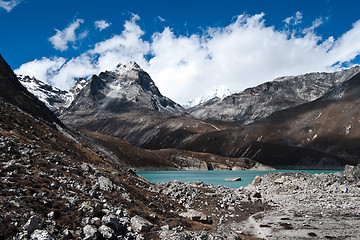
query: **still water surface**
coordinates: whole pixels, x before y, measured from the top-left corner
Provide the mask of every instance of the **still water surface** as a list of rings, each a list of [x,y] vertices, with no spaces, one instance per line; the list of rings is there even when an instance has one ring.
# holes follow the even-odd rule
[[[251,183],[255,176],[259,175],[260,176],[272,172],[299,172],[303,171],[312,174],[328,173],[341,172],[341,170],[335,171],[337,170],[272,170],[254,171],[250,170],[246,171],[236,170],[232,170],[228,171],[224,170],[225,171],[137,171],[136,173],[152,182],[156,183],[161,182],[166,182],[175,180],[185,182],[202,181],[208,184],[212,184],[216,186],[221,185],[233,188],[238,188],[242,185],[244,187]],[[241,177],[242,181],[236,182],[231,182],[225,181],[226,178]]]

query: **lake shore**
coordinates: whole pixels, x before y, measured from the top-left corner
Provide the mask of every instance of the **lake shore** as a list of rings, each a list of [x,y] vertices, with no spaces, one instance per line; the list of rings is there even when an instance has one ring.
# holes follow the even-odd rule
[[[200,220],[212,221],[211,226],[217,228],[225,226],[230,228],[232,232],[246,236],[250,235],[260,239],[356,239],[360,234],[360,217],[358,205],[360,198],[360,190],[358,180],[349,178],[348,173],[312,174],[301,172],[274,172],[256,178],[251,184],[244,188],[233,189],[221,186],[207,185],[201,182],[184,183],[176,181],[156,184],[158,191],[179,202],[184,208],[179,212],[185,212],[184,216]],[[160,236],[171,236],[171,230],[163,232]],[[193,214],[192,210],[197,210]]]
[[[287,172],[291,171],[296,172],[303,171],[308,172],[312,174],[323,173],[327,173],[340,172],[343,170],[298,170],[294,169],[288,170],[280,169],[278,170],[236,170],[200,171],[202,170],[194,171],[196,170],[188,171],[138,171],[137,174],[145,178],[154,183],[169,182],[175,180],[186,182],[201,181],[207,184],[211,184],[215,186],[221,185],[233,188],[245,187],[252,182],[257,175],[261,176],[268,173],[275,172]],[[241,181],[233,182],[229,182],[225,180],[228,178],[238,178],[241,177]]]

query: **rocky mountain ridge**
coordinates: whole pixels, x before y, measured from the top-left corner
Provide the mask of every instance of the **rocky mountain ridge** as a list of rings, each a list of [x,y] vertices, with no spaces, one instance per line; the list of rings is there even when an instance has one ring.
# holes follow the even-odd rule
[[[149,75],[134,62],[127,65],[118,65],[114,71],[107,71],[91,77],[88,81],[78,80],[83,83],[69,108],[63,110],[60,117],[65,123],[92,135],[96,134],[123,139],[139,147],[154,150],[172,148],[213,154],[229,158],[250,158],[272,167],[291,168],[338,168],[348,163],[355,163],[357,154],[354,144],[344,145],[348,140],[335,141],[341,137],[337,134],[330,136],[319,132],[333,132],[328,125],[329,120],[335,122],[330,125],[340,133],[344,130],[346,135],[340,139],[357,138],[354,129],[355,123],[350,123],[357,115],[356,108],[352,107],[349,113],[339,113],[338,117],[331,114],[334,105],[347,106],[349,102],[342,98],[349,87],[346,85],[351,77],[359,71],[360,66],[334,73],[312,73],[294,77],[285,77],[248,89],[241,93],[231,95],[223,100],[213,99],[191,110],[205,112],[209,116],[215,112],[217,117],[222,116],[217,110],[225,111],[232,114],[237,112],[239,118],[229,123],[218,118],[207,120],[195,119],[185,113],[183,108],[160,94]],[[329,112],[326,119],[321,116],[322,112]],[[297,153],[290,161],[287,156]],[[336,121],[340,116],[347,121]],[[356,95],[351,101],[357,102]],[[330,139],[325,141],[320,139]]]
[[[195,151],[205,151],[224,156],[239,157],[248,157],[270,166],[287,167],[295,167],[326,168],[331,166],[339,168],[347,163],[357,164],[360,156],[359,144],[360,140],[360,112],[356,106],[360,103],[360,73],[349,79],[314,101],[273,113],[272,115],[253,124],[239,127],[230,128],[216,134],[212,133],[205,133],[183,145],[184,149]]]
[[[48,84],[27,76],[17,76],[21,83],[58,115],[62,114],[65,109],[69,112],[76,112],[84,110],[97,108],[96,112],[106,110],[114,111],[115,106],[122,105],[119,111],[126,109],[141,109],[158,111],[162,113],[180,115],[187,114],[198,119],[212,121],[236,122],[238,124],[248,124],[266,117],[277,111],[303,104],[314,100],[320,97],[332,88],[349,79],[360,71],[359,66],[332,73],[309,73],[302,75],[281,77],[237,93],[220,98],[216,97],[212,98],[186,110],[166,97],[162,96],[148,74],[134,61],[126,65],[119,64],[113,71],[107,71],[91,77],[88,81],[80,77],[69,91],[65,91],[55,88]],[[84,91],[78,102],[72,105],[81,105],[81,108],[70,107],[77,96],[88,83],[91,90]],[[101,100],[101,104],[84,107],[85,104]]]
[[[245,90],[239,93],[233,94],[222,99],[217,98],[209,100],[201,104],[187,110],[187,113],[199,119],[208,120],[213,120],[231,122],[237,122],[240,124],[248,124],[266,117],[277,111],[292,107],[308,102],[312,101],[320,97],[332,88],[349,79],[360,71],[360,67],[356,66],[342,71],[331,73],[308,73],[303,75],[282,77],[276,79]]]
[[[98,75],[93,75],[88,81],[84,88],[80,90],[69,107],[63,115],[63,118],[74,113],[83,115],[104,113],[102,112],[111,113],[123,112],[129,110],[151,110],[172,115],[178,115],[183,112],[183,108],[171,100],[165,97],[161,94],[148,74],[144,71],[134,62],[127,65],[123,65],[119,64],[114,71],[109,71],[103,72]]]

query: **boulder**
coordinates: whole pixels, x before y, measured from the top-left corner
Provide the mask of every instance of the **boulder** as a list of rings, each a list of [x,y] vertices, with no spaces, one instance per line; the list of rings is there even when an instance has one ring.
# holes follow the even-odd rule
[[[105,225],[101,225],[103,226],[100,226],[98,230],[102,237],[106,239],[110,239],[114,237],[115,232],[109,227]]]
[[[231,181],[232,182],[237,181],[241,181],[242,180],[241,177],[236,177],[232,178],[228,178],[224,180],[227,181]]]
[[[29,234],[33,233],[34,231],[40,227],[39,224],[39,220],[37,216],[33,216],[31,217],[30,217],[26,224],[25,223],[24,228],[28,233]]]
[[[360,164],[356,165],[358,166],[346,165],[345,167],[343,175],[349,182],[359,181],[360,179]]]
[[[104,216],[103,216],[101,220],[103,224],[109,227],[115,231],[120,231],[122,229],[126,228],[126,225],[123,224],[118,217],[112,214]]]
[[[83,234],[84,232],[85,238],[87,238],[91,239],[95,238],[96,234],[97,234],[97,230],[94,226],[90,225],[86,225],[83,229]]]
[[[201,222],[207,224],[212,224],[213,222],[212,218],[211,217],[204,214],[196,210],[192,209],[191,209],[186,212],[182,213],[179,214],[179,215],[186,218],[190,218],[191,220]]]
[[[148,232],[153,226],[150,222],[139,216],[135,216],[130,219],[132,229],[138,232]]]
[[[171,229],[172,228],[168,225],[163,225],[165,226],[161,226],[161,230],[164,231],[170,231]]]
[[[286,181],[285,180],[284,176],[281,176],[281,177],[274,180],[274,183],[277,184],[282,184]]]
[[[256,187],[257,186],[261,183],[261,177],[260,176],[256,176],[252,182],[252,185]]]
[[[31,235],[31,240],[51,240],[53,239],[49,233],[45,230],[41,230],[37,229],[38,230],[34,230],[34,231]]]
[[[99,188],[104,191],[112,191],[113,189],[113,183],[108,178],[101,176],[98,180]]]
[[[257,192],[253,192],[251,195],[251,197],[252,199],[257,198],[262,198],[261,193],[256,191]]]

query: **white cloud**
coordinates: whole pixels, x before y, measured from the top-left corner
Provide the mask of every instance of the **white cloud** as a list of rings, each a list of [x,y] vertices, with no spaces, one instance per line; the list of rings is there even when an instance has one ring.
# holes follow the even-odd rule
[[[41,60],[36,59],[30,62],[24,64],[14,71],[17,74],[32,76],[36,76],[39,80],[46,81],[52,78],[66,61],[66,59],[62,58],[57,58],[57,57],[49,59],[49,58],[44,57],[40,59]]]
[[[112,24],[110,23],[109,23],[104,20],[98,20],[100,21],[96,21],[94,22],[95,28],[99,30],[100,31],[101,31],[107,28]]]
[[[157,16],[157,19],[161,22],[165,22],[166,20],[160,16]]]
[[[301,23],[302,21],[302,13],[298,11],[298,12],[295,13],[295,16],[292,16],[285,19],[284,22],[288,25],[297,25]]]
[[[73,43],[86,37],[88,33],[85,31],[78,35],[75,32],[80,26],[81,23],[85,23],[83,19],[76,19],[75,21],[71,23],[68,27],[61,31],[56,29],[55,28],[56,33],[55,35],[49,38],[49,40],[53,45],[54,48],[61,51],[64,51],[68,49],[68,43],[71,42]]]
[[[45,75],[47,81],[61,88],[69,88],[76,77],[85,77],[106,70],[111,70],[119,63],[125,63],[135,60],[145,70],[149,73],[163,94],[184,105],[190,100],[199,100],[212,93],[225,89],[235,93],[283,75],[296,75],[316,71],[329,71],[337,69],[344,63],[349,62],[360,54],[360,21],[356,22],[351,29],[337,39],[332,38],[324,39],[315,33],[314,29],[322,23],[321,19],[315,20],[310,27],[295,31],[279,30],[265,24],[264,13],[256,15],[241,15],[233,22],[224,28],[208,28],[204,33],[185,36],[174,34],[173,30],[167,27],[161,32],[154,33],[149,41],[143,40],[144,32],[137,23],[139,16],[133,15],[132,19],[125,22],[123,32],[106,40],[95,44],[94,48],[73,59],[67,60],[65,64],[62,59],[43,59],[24,64],[16,71],[20,74],[34,65],[38,68],[32,71],[34,76]]]
[[[20,0],[16,0],[6,1],[0,0],[0,8],[2,8],[9,12],[22,1]]]

